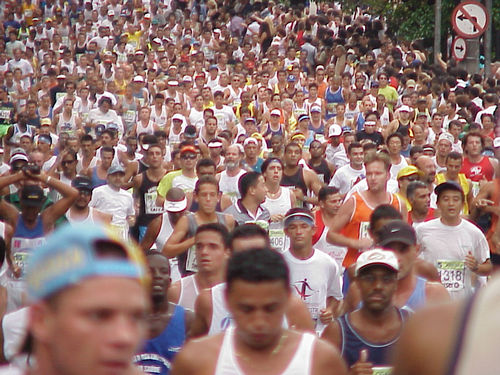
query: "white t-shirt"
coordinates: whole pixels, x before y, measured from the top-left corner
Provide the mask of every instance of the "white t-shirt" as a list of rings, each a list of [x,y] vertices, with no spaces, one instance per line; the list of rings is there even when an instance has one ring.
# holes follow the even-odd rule
[[[180,174],[172,179],[172,187],[176,187],[181,189],[185,192],[190,192],[194,191],[195,186],[197,179],[197,177],[191,178]]]
[[[288,249],[283,255],[289,267],[290,273],[290,281],[293,293],[299,297],[306,304],[313,319],[316,323],[316,329],[321,331],[323,327],[319,319],[320,314],[320,310],[326,308],[326,302],[328,297],[332,297],[338,300],[342,300],[342,279],[337,264],[331,257],[319,250],[313,250],[313,255],[307,259],[304,260],[296,258]]]
[[[346,195],[344,199],[344,201],[345,201],[356,192],[368,191],[368,186],[366,181],[366,177],[352,187]],[[386,188],[387,192],[395,194],[399,191],[399,187],[397,181],[390,179],[389,179],[387,183],[387,187]]]
[[[486,239],[483,233],[473,224],[466,220],[462,219],[459,225],[455,226],[444,225],[439,218],[421,224],[416,228],[417,240],[421,247],[421,257],[435,265],[440,273],[442,282],[454,299],[472,294],[473,290],[473,283],[472,273],[464,264],[465,257],[470,251],[480,264],[484,263],[489,257],[489,247]],[[456,261],[451,264],[450,261]]]
[[[134,202],[133,197],[131,193],[122,189],[115,191],[107,185],[103,185],[93,190],[92,199],[88,207],[93,207],[105,213],[112,214],[113,218],[111,224],[128,231],[128,226],[127,217],[130,216],[135,215]]]
[[[360,170],[353,169],[349,163],[339,168],[335,173],[328,186],[333,186],[338,188],[340,194],[346,194],[356,183],[365,178],[365,169],[364,165]]]

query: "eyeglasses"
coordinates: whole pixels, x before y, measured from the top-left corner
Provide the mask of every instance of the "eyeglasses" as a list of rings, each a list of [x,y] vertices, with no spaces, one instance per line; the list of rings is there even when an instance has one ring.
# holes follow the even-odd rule
[[[181,159],[186,160],[194,160],[198,157],[196,155],[192,155],[192,154],[190,155],[183,155],[182,154]]]
[[[72,164],[76,161],[75,160],[72,160],[68,161],[63,161],[61,162],[62,166],[64,166]]]
[[[418,181],[418,177],[406,177],[406,180],[410,182],[413,182]]]

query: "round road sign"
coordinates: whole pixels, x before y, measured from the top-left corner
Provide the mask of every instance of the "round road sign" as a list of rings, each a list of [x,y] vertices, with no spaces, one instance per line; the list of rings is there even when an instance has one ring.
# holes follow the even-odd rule
[[[483,34],[488,25],[489,17],[485,7],[477,1],[470,0],[461,3],[453,9],[451,20],[454,31],[460,36],[464,38],[474,38]]]
[[[453,40],[451,47],[451,52],[456,61],[461,61],[465,58],[467,49],[465,39],[460,37],[455,37]]]

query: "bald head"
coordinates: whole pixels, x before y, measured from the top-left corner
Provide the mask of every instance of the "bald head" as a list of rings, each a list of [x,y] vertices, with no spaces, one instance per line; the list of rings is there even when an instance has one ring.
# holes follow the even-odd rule
[[[167,193],[166,196],[166,200],[175,202],[177,201],[181,201],[185,198],[185,194],[183,190],[181,189],[176,187],[172,187]]]
[[[435,178],[436,172],[436,165],[434,161],[433,161],[431,157],[424,155],[418,157],[415,163],[417,167],[418,168],[424,173],[423,180],[425,182],[429,184],[433,183]]]

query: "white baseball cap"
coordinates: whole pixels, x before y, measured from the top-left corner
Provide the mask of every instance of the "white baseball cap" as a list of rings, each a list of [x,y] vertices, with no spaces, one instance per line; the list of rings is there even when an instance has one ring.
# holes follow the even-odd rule
[[[316,105],[315,105],[311,107],[310,110],[311,114],[313,112],[321,112],[321,107]]]
[[[400,271],[399,270],[399,265],[398,260],[393,252],[380,249],[374,249],[363,252],[359,257],[356,262],[355,272],[356,276],[359,275],[359,271],[366,267],[374,265],[386,266],[396,272]]]
[[[411,112],[411,108],[410,107],[406,105],[403,105],[399,108],[399,112]]]
[[[445,140],[449,142],[453,145],[454,141],[454,136],[447,132],[442,132],[444,133],[441,133],[438,139],[438,144],[441,140]]]
[[[281,113],[279,109],[275,109],[271,111],[270,115],[273,116],[281,116]]]
[[[328,134],[329,137],[336,136],[340,136],[342,133],[342,128],[337,124],[332,124],[329,129]]]

